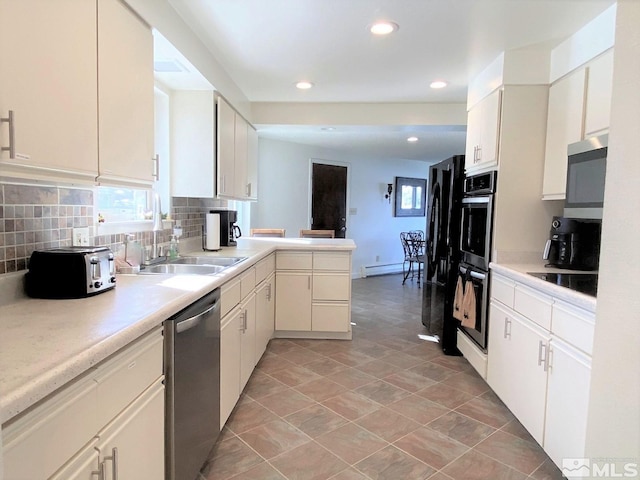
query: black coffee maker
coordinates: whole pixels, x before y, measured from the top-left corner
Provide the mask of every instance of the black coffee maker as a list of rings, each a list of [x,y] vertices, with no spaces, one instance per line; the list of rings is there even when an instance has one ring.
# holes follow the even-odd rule
[[[236,225],[237,221],[237,211],[233,210],[212,210],[208,213],[215,213],[220,214],[220,246],[237,246],[237,238],[241,237],[241,229]]]
[[[547,266],[566,269],[583,270],[597,270],[599,263],[600,240],[601,230],[601,220],[584,220],[562,217],[553,217],[550,233],[543,254],[543,259],[548,261]]]

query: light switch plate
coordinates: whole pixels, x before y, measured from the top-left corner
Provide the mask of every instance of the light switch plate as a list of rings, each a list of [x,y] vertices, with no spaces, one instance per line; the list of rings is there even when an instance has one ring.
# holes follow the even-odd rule
[[[72,246],[90,246],[89,238],[90,234],[89,231],[89,227],[82,227],[78,228],[73,228],[72,237]]]

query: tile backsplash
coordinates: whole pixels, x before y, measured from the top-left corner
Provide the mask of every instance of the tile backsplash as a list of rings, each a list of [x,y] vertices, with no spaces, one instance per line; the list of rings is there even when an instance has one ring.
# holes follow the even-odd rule
[[[115,254],[123,241],[125,234],[100,235],[100,228],[96,222],[97,213],[94,209],[94,191],[90,188],[77,188],[54,186],[23,185],[10,183],[0,183],[0,274],[25,270],[31,253],[37,249],[52,248],[72,245],[73,228],[90,227],[90,244],[110,247]],[[228,205],[224,200],[173,197],[172,201],[171,216],[174,221],[179,221],[182,228],[182,239],[197,237],[201,236],[206,212],[212,208],[224,208]],[[134,235],[136,240],[145,246],[152,244],[152,232],[132,232],[126,232]],[[172,229],[165,229],[157,240],[162,243],[170,241]]]

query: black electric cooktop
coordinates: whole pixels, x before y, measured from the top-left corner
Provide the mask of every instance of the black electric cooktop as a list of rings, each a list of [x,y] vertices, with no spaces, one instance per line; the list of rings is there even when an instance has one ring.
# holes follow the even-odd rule
[[[594,273],[548,273],[544,272],[540,273],[536,272],[527,272],[528,274],[548,282],[574,290],[595,297],[597,292],[597,288],[598,274]]]

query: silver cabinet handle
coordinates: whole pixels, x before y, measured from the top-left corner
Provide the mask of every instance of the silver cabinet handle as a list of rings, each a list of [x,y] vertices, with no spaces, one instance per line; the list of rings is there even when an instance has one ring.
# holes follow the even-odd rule
[[[106,466],[104,461],[99,463],[98,470],[94,471],[91,472],[92,477],[97,475],[98,476],[98,480],[107,480],[105,479],[106,473]]]
[[[240,331],[244,333],[246,330],[246,310],[245,310],[240,313],[241,321],[241,325],[239,329]]]
[[[249,197],[251,196],[251,183],[248,183],[246,187],[246,196]]]
[[[311,287],[311,276],[308,276],[308,288],[310,291]]]
[[[267,286],[267,300],[271,300],[272,290],[272,286],[270,282]]]
[[[117,447],[112,447],[112,456],[105,456],[100,468],[104,468],[106,461],[112,461],[113,466],[112,471],[112,480],[118,480],[118,452]],[[102,475],[105,476],[106,472],[103,471]]]
[[[160,168],[159,161],[159,154],[156,154],[154,158],[152,160],[154,163],[154,171],[153,176],[157,182],[159,179]]]
[[[8,123],[9,131],[9,147],[1,147],[0,151],[8,151],[11,159],[15,158],[15,136],[14,125],[15,127],[14,118],[14,112],[11,110],[8,111],[8,116],[4,118],[0,118],[0,123]]]
[[[544,363],[543,371],[547,371],[548,367],[547,363],[548,355],[548,349],[546,344],[545,344],[541,341],[539,341],[538,363],[539,367],[540,366]],[[544,351],[544,358],[543,355],[543,349]]]
[[[507,317],[505,317],[504,332],[504,338],[510,338],[511,336],[511,320]]]

